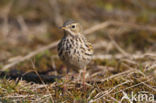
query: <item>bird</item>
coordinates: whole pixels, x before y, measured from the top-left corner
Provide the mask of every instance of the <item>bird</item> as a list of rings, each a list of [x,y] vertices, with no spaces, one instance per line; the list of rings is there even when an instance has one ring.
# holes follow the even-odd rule
[[[58,44],[58,55],[63,62],[66,66],[67,67],[67,71],[68,73],[70,69],[72,69],[79,72],[82,70],[83,72],[83,79],[85,79],[85,74],[87,65],[90,63],[93,57],[94,52],[92,44],[88,41],[84,35],[81,24],[78,22],[74,20],[68,20],[64,22],[63,26],[60,27],[60,29],[63,29],[64,33],[64,35]],[[84,83],[86,81],[83,81],[83,85]]]

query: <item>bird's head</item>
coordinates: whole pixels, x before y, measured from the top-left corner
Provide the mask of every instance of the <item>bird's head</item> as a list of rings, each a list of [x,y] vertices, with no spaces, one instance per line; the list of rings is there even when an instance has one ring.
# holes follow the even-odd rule
[[[78,22],[71,20],[69,20],[65,22],[62,27],[59,27],[62,29],[66,32],[68,32],[68,34],[73,35],[73,36],[81,34],[82,30],[81,26]]]

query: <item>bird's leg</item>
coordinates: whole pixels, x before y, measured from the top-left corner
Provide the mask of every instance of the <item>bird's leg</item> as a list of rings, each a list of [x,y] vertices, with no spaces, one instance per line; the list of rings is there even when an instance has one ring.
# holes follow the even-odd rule
[[[84,70],[80,69],[78,79],[77,77],[77,81],[82,81],[82,77],[83,71]]]
[[[84,90],[86,90],[85,79],[87,78],[85,77],[86,71],[86,66],[83,70],[83,84],[82,82]]]
[[[67,89],[67,84],[69,77],[68,79],[69,68],[67,68],[65,76],[65,83],[63,89],[65,92],[66,92],[68,88]]]

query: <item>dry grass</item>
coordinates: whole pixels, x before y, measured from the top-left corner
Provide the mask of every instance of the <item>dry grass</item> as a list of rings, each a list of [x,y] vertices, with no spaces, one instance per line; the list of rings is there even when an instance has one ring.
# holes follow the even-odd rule
[[[130,98],[131,96],[131,92],[138,93],[143,91],[152,94],[156,97],[156,23],[155,18],[156,4],[155,0],[144,1],[126,1],[118,0],[120,1],[112,0],[108,1],[96,0],[90,0],[90,3],[82,0],[76,1],[48,0],[43,1],[31,0],[2,0],[0,3],[0,66],[1,69],[0,74],[0,102],[9,103],[7,102],[14,103],[18,102],[27,103],[83,103],[119,103],[122,97],[126,92]],[[78,73],[71,71],[68,76],[68,80],[65,76],[66,70],[65,65],[60,61],[57,55],[56,46],[58,41],[62,36],[63,33],[57,27],[63,24],[61,23],[69,18],[78,19],[84,27],[84,32],[89,40],[94,44],[95,53],[93,61],[90,64],[87,69],[86,82],[86,89],[83,88],[81,80]],[[63,90],[65,85],[67,86],[67,91]],[[127,103],[128,101],[124,99],[123,103]],[[134,103],[140,103],[139,101]]]

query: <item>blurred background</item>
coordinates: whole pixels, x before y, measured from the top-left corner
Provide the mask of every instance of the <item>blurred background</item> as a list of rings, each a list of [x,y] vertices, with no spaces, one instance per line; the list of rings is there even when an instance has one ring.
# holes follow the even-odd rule
[[[126,90],[126,93],[145,91],[156,94],[156,15],[156,0],[0,0],[0,71],[0,79],[0,91],[0,101],[6,103],[10,101],[19,102],[23,101],[23,103],[28,102],[43,103],[51,101],[58,103],[69,101],[72,103],[87,103],[87,101],[102,101],[97,103],[104,103],[104,101],[109,101],[109,103],[114,103],[114,101],[119,101],[123,95],[121,91]],[[60,60],[57,55],[56,45],[57,45],[56,41],[60,40],[64,32],[57,27],[62,26],[64,21],[69,19],[78,20],[83,26],[84,33],[89,41],[93,44],[95,51],[94,59],[87,69],[89,69],[86,71],[90,73],[86,93],[81,87],[80,83],[73,80],[67,83],[70,93],[64,94],[63,83],[64,85],[64,78],[58,79],[54,77],[66,74],[66,69],[64,64]],[[51,84],[45,84],[47,80]],[[38,81],[42,84],[33,83]],[[9,80],[11,79],[17,79],[15,80]],[[8,71],[13,71],[8,73]],[[22,76],[24,80],[21,79]]]
[[[0,3],[0,67],[2,67],[6,64],[13,60],[13,61],[17,59],[21,56],[27,55],[29,53],[42,47],[58,40],[63,36],[63,32],[57,28],[62,25],[65,20],[71,19],[78,20],[83,26],[84,30],[104,22],[111,22],[109,26],[100,29],[95,32],[91,32],[87,37],[89,41],[93,43],[95,47],[95,54],[107,54],[114,55],[120,53],[120,50],[114,46],[113,42],[117,43],[124,51],[131,54],[137,54],[135,53],[143,54],[149,52],[155,53],[156,49],[156,0],[94,0],[1,0]],[[38,68],[42,68],[38,70],[45,68],[49,68],[47,64],[51,65],[49,62],[50,57],[57,54],[56,50],[49,50],[44,52],[43,60],[39,64]],[[19,69],[30,68],[30,67],[24,63],[22,67]],[[42,54],[40,54],[36,56],[39,58]],[[108,36],[111,35],[111,38]]]

